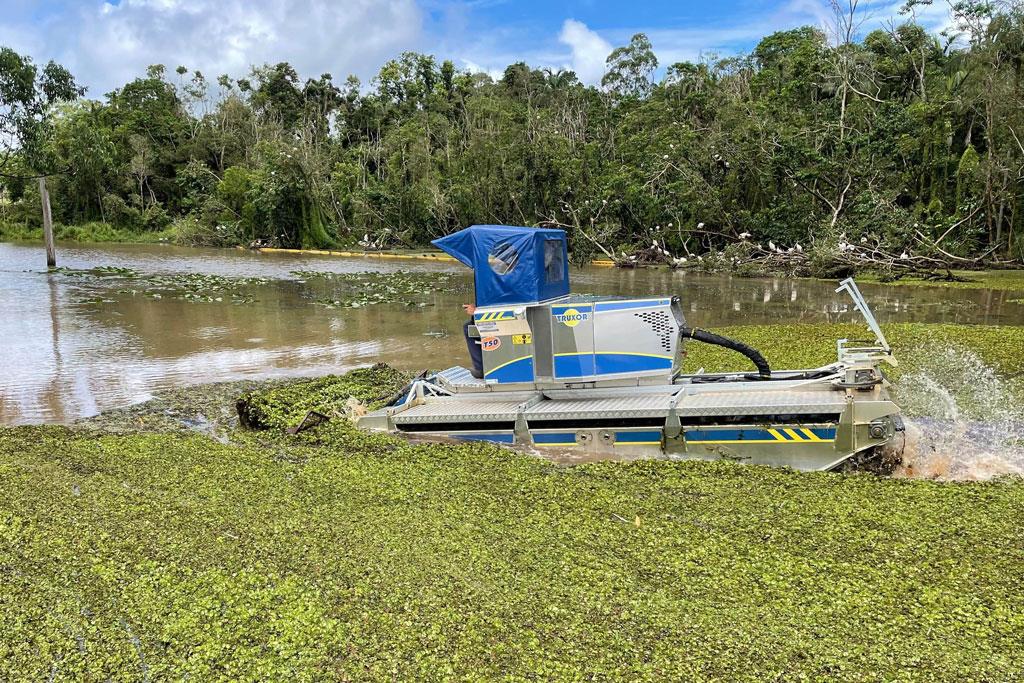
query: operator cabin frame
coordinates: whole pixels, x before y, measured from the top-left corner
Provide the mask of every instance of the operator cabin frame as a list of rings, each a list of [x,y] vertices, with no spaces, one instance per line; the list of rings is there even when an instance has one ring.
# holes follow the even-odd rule
[[[571,295],[566,237],[562,230],[483,225],[474,226],[437,240],[433,244],[474,270],[476,308],[469,337],[479,339],[483,362],[483,379],[487,385],[503,389],[535,387],[541,389],[658,384],[671,384],[682,363],[682,345],[679,333],[685,322],[675,297],[625,299]]]

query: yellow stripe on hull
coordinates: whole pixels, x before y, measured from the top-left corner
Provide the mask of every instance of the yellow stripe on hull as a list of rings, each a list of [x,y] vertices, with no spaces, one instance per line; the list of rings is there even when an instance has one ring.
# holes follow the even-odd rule
[[[834,440],[819,439],[815,441],[806,440],[796,441],[782,440],[778,439],[764,440],[747,439],[743,440],[709,440],[687,441],[687,445],[716,444],[810,444],[823,444],[834,443]]]

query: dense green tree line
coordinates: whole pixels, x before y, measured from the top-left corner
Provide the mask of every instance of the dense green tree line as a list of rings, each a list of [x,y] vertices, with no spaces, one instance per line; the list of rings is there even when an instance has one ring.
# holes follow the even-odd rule
[[[748,55],[659,66],[649,42],[642,34],[611,53],[601,87],[583,86],[573,73],[512,64],[498,81],[410,52],[386,63],[367,87],[351,76],[340,84],[329,74],[304,80],[288,63],[262,66],[240,80],[157,66],[99,100],[79,99],[58,106],[48,130],[45,155],[56,219],[66,225],[97,221],[136,231],[163,231],[188,244],[266,243],[287,246],[414,246],[471,223],[560,224],[573,231],[577,253],[630,250],[655,243],[674,254],[703,251],[745,238],[786,244],[835,244],[867,237],[895,250],[937,248],[958,255],[1024,256],[1024,79],[1024,10],[1015,4],[954,2],[955,35],[931,35],[913,20],[918,0],[904,7],[903,23],[857,37],[855,12],[837,12],[831,32],[807,26],[766,36]],[[15,150],[1,181],[0,220],[32,226],[38,222],[38,194],[26,177],[40,171]]]

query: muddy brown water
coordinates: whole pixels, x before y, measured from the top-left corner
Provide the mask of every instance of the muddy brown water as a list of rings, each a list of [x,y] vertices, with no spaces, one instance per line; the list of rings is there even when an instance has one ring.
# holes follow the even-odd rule
[[[116,278],[82,277],[46,273],[43,249],[35,244],[0,243],[0,424],[64,422],[145,400],[158,391],[203,382],[325,374],[380,361],[411,371],[466,362],[459,304],[472,298],[469,270],[450,262],[254,253],[240,250],[196,249],[159,245],[58,245],[58,259],[62,268],[87,269],[102,266],[132,269],[143,274],[193,273],[268,279],[245,288],[251,303],[189,301],[125,293],[125,283]],[[755,279],[654,270],[624,270],[590,267],[571,271],[574,292],[628,296],[674,294],[681,297],[690,323],[704,327],[781,322],[846,322],[860,319],[831,283],[805,280]],[[865,284],[861,287],[881,322],[936,322],[986,324],[1024,324],[1021,292],[875,285]],[[314,304],[321,283],[294,275],[301,270],[340,272],[456,272],[458,287],[428,296],[426,307],[411,307],[398,303],[334,309]]]

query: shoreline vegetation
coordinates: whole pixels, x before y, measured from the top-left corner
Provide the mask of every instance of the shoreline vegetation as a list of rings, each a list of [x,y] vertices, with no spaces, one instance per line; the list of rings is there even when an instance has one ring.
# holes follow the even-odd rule
[[[790,268],[773,267],[769,264],[737,264],[721,251],[704,257],[671,262],[651,260],[638,262],[616,261],[597,255],[586,264],[596,266],[638,268],[671,268],[696,272],[721,273],[743,277],[811,277],[830,280],[852,275],[862,282],[873,282],[896,285],[927,285],[960,288],[1024,291],[1024,268],[1018,267],[987,270],[964,268],[925,269],[896,272],[886,268],[844,271],[818,276],[794,274]],[[104,223],[92,223],[81,226],[55,226],[56,240],[94,244],[116,243],[135,244],[171,244],[183,246],[172,229],[156,233],[141,233],[118,229]],[[455,261],[449,255],[428,248],[367,250],[357,245],[350,249],[296,249],[276,247],[254,247],[255,251],[325,256],[412,259],[435,261]],[[0,223],[0,241],[42,243],[42,229],[26,229]],[[239,245],[233,248],[248,248]]]
[[[579,263],[602,257],[624,266],[651,263],[828,278],[871,270],[883,277],[1021,265],[1024,258],[1021,202],[1024,197],[1024,150],[1017,131],[1024,130],[1024,11],[1018,2],[950,2],[948,28],[935,34],[919,22],[914,0],[887,26],[859,34],[867,8],[852,3],[819,26],[797,27],[763,36],[748,53],[661,64],[647,35],[639,33],[608,53],[600,83],[583,83],[573,71],[512,63],[499,74],[473,73],[431,55],[407,51],[385,62],[368,83],[327,73],[308,78],[287,62],[254,66],[248,74],[204,74],[186,65],[156,65],[106,94],[87,93],[68,70],[0,46],[3,75],[20,86],[5,95],[10,114],[1,124],[0,222],[33,230],[40,226],[41,198],[49,196],[54,222],[68,226],[60,232],[113,240],[121,230],[190,245],[359,250],[415,249],[471,223],[501,223],[564,228]]]
[[[953,483],[851,474],[805,473],[730,463],[649,461],[561,466],[486,444],[423,443],[355,431],[346,415],[363,404],[371,408],[401,387],[409,375],[377,366],[313,380],[244,382],[186,388],[69,426],[0,428],[0,561],[8,588],[0,593],[0,656],[11,679],[220,678],[278,680],[453,679],[808,680],[1012,681],[1024,667],[1024,596],[1019,589],[1024,555],[1024,483],[1015,478]],[[1022,372],[1020,328],[886,325],[908,372],[938,346],[963,344],[1007,377]],[[722,331],[763,347],[774,363],[819,363],[834,351],[827,339],[852,325],[745,326]],[[735,368],[741,361],[710,349],[692,359],[711,369]],[[296,434],[288,433],[313,408],[331,419]],[[239,428],[234,399],[241,403],[251,429]]]

